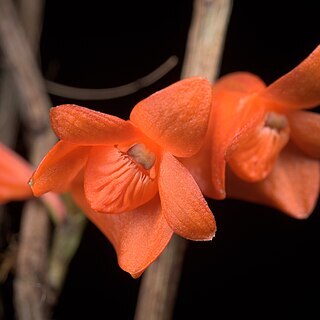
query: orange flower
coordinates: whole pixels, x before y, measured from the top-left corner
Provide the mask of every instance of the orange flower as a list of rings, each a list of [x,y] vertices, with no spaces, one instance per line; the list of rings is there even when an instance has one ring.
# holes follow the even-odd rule
[[[213,102],[210,122],[205,144],[198,155],[184,162],[200,185],[205,195],[218,199],[222,199],[226,196],[236,198],[273,206],[296,218],[305,218],[309,216],[315,206],[319,193],[320,121],[320,114],[299,110],[317,106],[320,102],[320,46],[318,46],[305,60],[290,72],[267,87],[262,80],[252,74],[244,72],[235,73],[224,76],[213,86]]]
[[[131,112],[130,120],[126,121],[111,115],[105,114],[74,105],[64,105],[52,108],[50,113],[53,130],[60,139],[43,160],[32,177],[31,184],[34,194],[38,196],[49,191],[61,192],[71,190],[76,201],[89,217],[112,242],[117,252],[119,265],[134,277],[138,277],[160,254],[165,248],[174,232],[183,237],[193,240],[211,240],[215,231],[215,223],[214,218],[193,178],[187,170],[174,156],[189,157],[198,152],[206,132],[211,103],[211,85],[207,80],[197,77],[180,81],[154,94],[137,104]]]
[[[0,143],[0,204],[4,204],[11,201],[22,201],[33,197],[32,191],[28,184],[29,179],[33,172],[33,169],[29,163],[16,153],[4,145]],[[42,197],[44,202],[52,212],[54,218],[57,222],[61,222],[65,216],[65,211],[64,206],[58,196],[52,193],[48,193]]]
[[[0,144],[0,203],[3,204],[7,202],[20,200],[24,200],[32,197],[32,191],[28,185],[28,181],[33,171],[30,165],[21,157],[3,144]]]

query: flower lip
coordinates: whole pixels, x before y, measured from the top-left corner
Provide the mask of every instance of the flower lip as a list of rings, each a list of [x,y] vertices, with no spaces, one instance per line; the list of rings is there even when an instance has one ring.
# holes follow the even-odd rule
[[[158,154],[153,146],[148,144],[143,145],[138,142],[133,145],[118,145],[101,147],[97,146],[91,148],[88,161],[85,172],[84,183],[85,194],[90,207],[95,211],[105,213],[119,213],[133,210],[149,201],[155,196],[158,191],[157,170],[158,172],[159,162],[156,158]]]
[[[281,114],[274,112],[269,112],[266,117],[264,126],[279,131],[287,127],[288,126],[288,122],[287,117]]]

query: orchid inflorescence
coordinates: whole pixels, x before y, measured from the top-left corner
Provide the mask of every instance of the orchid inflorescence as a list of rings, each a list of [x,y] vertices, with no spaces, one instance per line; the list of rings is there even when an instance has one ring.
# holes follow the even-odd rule
[[[320,45],[306,59],[290,72],[267,87],[259,77],[246,72],[238,72],[224,76],[212,85],[206,78],[192,77],[179,81],[139,102],[131,112],[129,121],[117,117],[74,105],[61,105],[50,110],[51,126],[59,140],[44,158],[29,180],[34,196],[40,196],[49,192],[70,192],[74,200],[92,222],[106,235],[116,250],[120,267],[135,277],[139,277],[143,272],[163,251],[174,233],[191,240],[211,240],[215,234],[216,228],[215,219],[204,197],[216,199],[235,198],[271,206],[295,218],[307,218],[313,210],[319,195],[320,177],[320,114],[301,110],[318,106],[320,102]],[[20,199],[31,195],[30,190],[16,180],[16,186],[4,174],[2,182],[12,194],[3,200]],[[21,183],[31,173],[19,164]],[[0,149],[1,153],[6,154],[7,149]]]

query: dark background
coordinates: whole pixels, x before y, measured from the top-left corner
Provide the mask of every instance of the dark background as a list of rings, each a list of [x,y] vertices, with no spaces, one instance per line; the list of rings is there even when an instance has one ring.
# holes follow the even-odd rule
[[[217,220],[218,231],[213,242],[189,242],[173,319],[223,319],[231,317],[252,317],[259,319],[264,316],[288,318],[301,315],[303,319],[320,318],[319,297],[320,280],[318,256],[320,241],[320,218],[319,205],[309,219],[302,221],[295,220],[278,211],[266,207],[233,200],[216,201],[208,200]],[[134,94],[122,98],[102,101],[80,101],[52,96],[52,104],[73,103],[126,118],[135,104],[152,93],[178,80],[181,68],[192,11],[192,1],[151,1],[147,2],[131,1],[105,1],[75,2],[67,8],[68,1],[56,0],[47,0],[40,51],[43,72],[46,78],[67,85],[86,88],[103,88],[123,85],[146,75],[154,70],[170,56],[177,55],[180,64],[160,80]],[[288,2],[286,7],[282,1],[243,1],[235,0],[227,35],[221,70],[221,74],[242,70],[253,72],[269,83],[290,70],[309,54],[320,42],[319,12],[320,6],[316,1]],[[118,267],[115,252],[108,241],[93,224],[88,223],[79,248],[71,264],[62,294],[54,314],[55,320],[76,319],[133,319],[140,279],[135,280]]]

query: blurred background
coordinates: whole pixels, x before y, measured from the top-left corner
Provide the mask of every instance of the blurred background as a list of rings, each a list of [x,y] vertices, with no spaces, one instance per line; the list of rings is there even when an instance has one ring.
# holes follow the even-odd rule
[[[189,319],[243,317],[281,316],[285,318],[300,314],[305,319],[320,318],[318,295],[320,284],[320,263],[318,258],[320,242],[320,213],[318,205],[309,219],[303,221],[295,220],[278,211],[266,207],[233,200],[215,201],[207,200],[216,217],[218,230],[213,242],[189,242],[188,246],[173,319]],[[46,0],[39,52],[39,62],[44,78],[52,82],[78,88],[113,88],[133,82],[138,86],[142,84],[137,81],[162,66],[166,72],[154,82],[135,92],[118,98],[96,100],[61,97],[57,93],[50,95],[52,106],[69,102],[128,119],[132,107],[143,98],[179,79],[192,14],[193,0],[176,1],[168,0],[143,2],[93,1],[83,3],[58,0]],[[220,75],[235,71],[248,71],[257,74],[268,84],[290,70],[306,57],[320,42],[319,12],[320,6],[318,1],[290,2],[280,7],[278,1],[244,1],[234,0],[224,51]],[[115,252],[108,241],[90,221],[86,227],[79,247],[71,263],[59,301],[54,312],[54,319],[133,319],[140,279],[135,280],[118,267]],[[14,319],[12,300],[12,285],[13,271],[4,283],[2,290],[6,319]],[[11,215],[8,227],[12,233],[19,233],[21,203],[10,203],[7,208]],[[22,136],[15,147],[21,154],[25,151]]]

